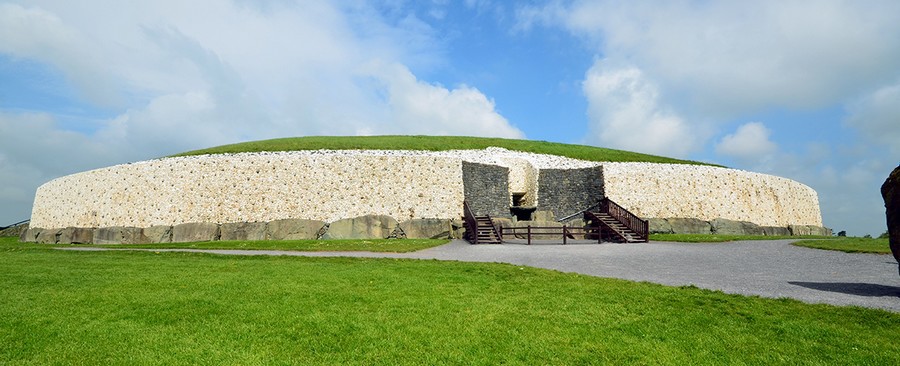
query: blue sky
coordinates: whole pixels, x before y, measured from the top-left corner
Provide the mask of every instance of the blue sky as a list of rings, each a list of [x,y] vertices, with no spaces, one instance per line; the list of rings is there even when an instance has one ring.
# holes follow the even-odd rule
[[[0,133],[4,135],[0,156],[0,225],[28,218],[36,187],[55,177],[104,166],[153,158],[190,149],[264,138],[317,135],[416,134],[499,136],[595,145],[705,161],[794,179],[813,187],[819,194],[825,226],[854,235],[877,235],[886,230],[879,187],[900,158],[900,1],[526,1],[339,1],[147,1],[0,1]]]

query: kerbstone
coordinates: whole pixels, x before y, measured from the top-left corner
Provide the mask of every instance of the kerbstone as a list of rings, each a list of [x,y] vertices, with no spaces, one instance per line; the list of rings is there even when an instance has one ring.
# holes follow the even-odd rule
[[[667,221],[671,226],[674,233],[679,234],[710,234],[712,231],[712,226],[708,221],[692,218],[668,218]]]
[[[220,226],[221,233],[220,240],[266,240],[266,231],[267,224],[263,222],[241,222],[239,223],[225,223]]]
[[[443,239],[450,238],[452,229],[450,220],[440,219],[410,219],[400,223],[399,226],[406,238],[417,239]]]
[[[266,227],[266,240],[313,240],[322,235],[322,231],[326,224],[324,221],[315,220],[293,219],[282,219],[269,222]]]
[[[330,224],[326,232],[322,235],[322,239],[384,239],[390,237],[399,224],[394,218],[384,215],[367,215],[348,219],[339,220]]]
[[[763,226],[761,228],[763,232],[763,235],[770,236],[790,236],[791,234],[790,230],[786,227]]]
[[[38,232],[36,238],[36,242],[42,244],[56,244],[58,239],[58,234],[60,230],[58,229],[43,229]]]
[[[60,230],[57,240],[57,243],[62,244],[88,244],[93,243],[94,230],[89,228],[75,228],[71,227]]]
[[[219,239],[220,233],[219,225],[214,223],[186,223],[173,226],[172,243],[189,242],[215,241]]]
[[[649,230],[650,234],[670,234],[674,233],[672,226],[666,219],[662,218],[648,218]]]
[[[143,229],[143,233],[148,243],[172,243],[173,226],[158,225]]]

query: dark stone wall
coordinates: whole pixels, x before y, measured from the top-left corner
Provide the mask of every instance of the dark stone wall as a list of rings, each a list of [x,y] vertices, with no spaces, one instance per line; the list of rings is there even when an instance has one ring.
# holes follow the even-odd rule
[[[538,178],[538,188],[537,195],[538,210],[547,210],[552,211],[557,219],[575,213],[580,212],[592,205],[596,204],[603,196],[602,171],[600,167],[579,169],[541,169]]]
[[[495,217],[510,217],[509,207],[511,197],[509,191],[508,181],[509,177],[508,168],[497,166],[466,162],[462,162],[462,168],[465,199],[475,215],[489,215]]]

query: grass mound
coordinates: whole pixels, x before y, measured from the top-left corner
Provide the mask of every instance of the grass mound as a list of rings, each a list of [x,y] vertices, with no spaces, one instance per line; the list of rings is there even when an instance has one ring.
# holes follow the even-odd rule
[[[850,253],[863,253],[890,254],[891,252],[888,239],[848,237],[819,240],[806,240],[793,243],[793,245],[811,248],[840,251]]]
[[[273,151],[290,151],[326,149],[331,150],[411,150],[440,151],[470,149],[483,149],[489,147],[500,147],[516,151],[537,153],[562,156],[581,160],[603,162],[643,162],[706,165],[710,164],[605,148],[540,141],[456,136],[310,136],[256,141],[226,145],[182,153],[174,156],[186,156],[212,154]]]

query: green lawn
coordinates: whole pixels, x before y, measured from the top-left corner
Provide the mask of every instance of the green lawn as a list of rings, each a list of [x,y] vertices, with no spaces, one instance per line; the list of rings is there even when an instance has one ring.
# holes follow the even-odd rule
[[[832,239],[818,240],[804,240],[793,243],[794,245],[812,248],[841,251],[851,253],[867,253],[890,254],[889,239],[846,237],[841,237]]]
[[[359,149],[388,150],[415,150],[440,151],[462,149],[483,149],[489,147],[501,147],[512,150],[555,155],[590,161],[635,162],[648,162],[712,165],[703,163],[591,146],[566,144],[541,141],[455,136],[310,136],[307,137],[286,138],[240,143],[186,152],[175,156],[248,152],[313,150],[324,149],[336,150]]]
[[[378,240],[299,240],[277,241],[217,241],[178,243],[140,244],[112,244],[104,245],[90,244],[81,246],[88,246],[118,248],[167,249],[230,249],[253,250],[282,250],[305,251],[362,251],[385,252],[410,252],[446,244],[450,240],[442,239],[380,239]]]
[[[0,239],[0,364],[448,364],[834,364],[900,364],[900,345],[896,341],[900,314],[868,309],[805,304],[798,302],[731,295],[689,287],[679,288],[578,275],[512,265],[418,260],[271,257],[265,256],[240,257],[185,253],[121,252],[69,252],[17,243],[14,238]]]
[[[650,241],[686,242],[695,243],[713,243],[748,240],[769,240],[792,239],[811,239],[832,240],[827,236],[770,236],[748,235],[727,235],[705,234],[650,234]]]

